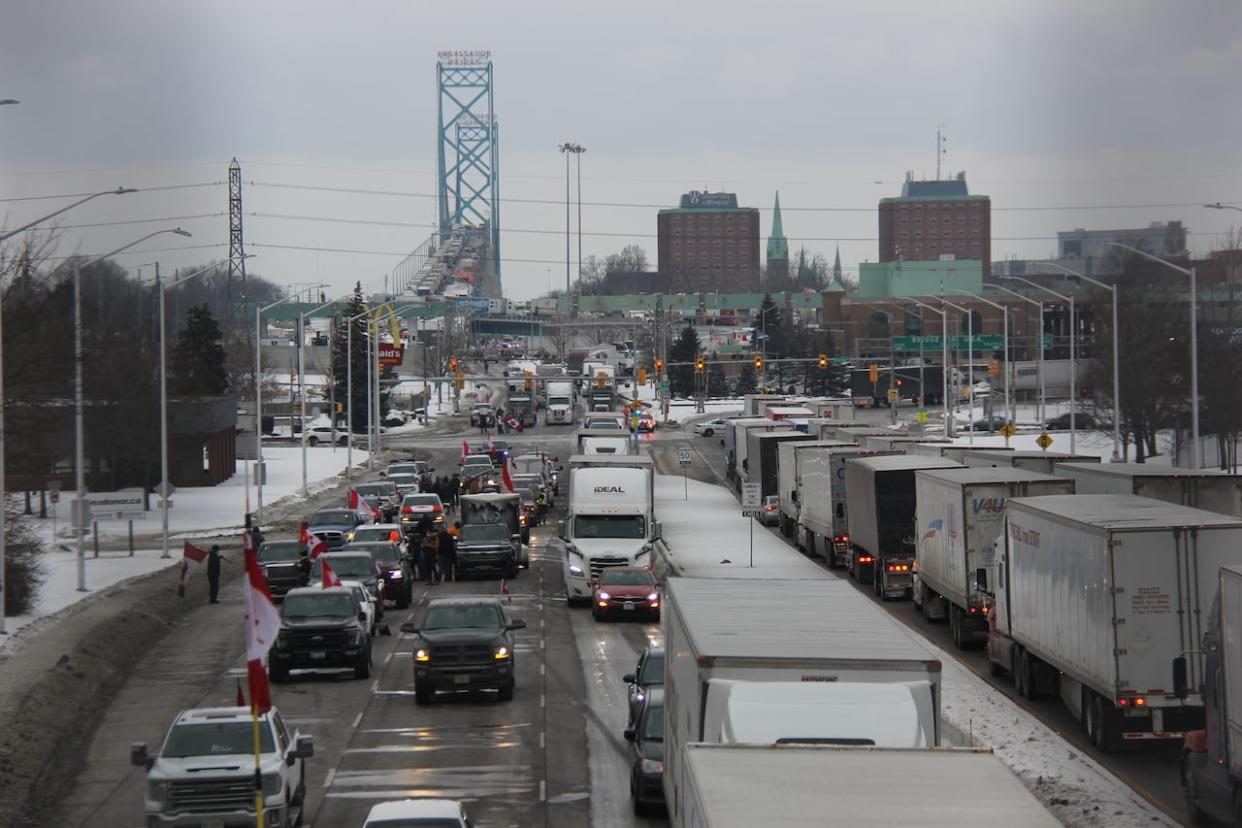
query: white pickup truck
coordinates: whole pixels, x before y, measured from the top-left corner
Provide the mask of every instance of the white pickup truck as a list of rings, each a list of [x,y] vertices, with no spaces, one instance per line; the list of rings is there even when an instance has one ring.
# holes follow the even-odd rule
[[[190,709],[180,712],[170,727],[158,755],[149,755],[145,742],[131,745],[131,764],[148,770],[143,801],[147,827],[172,828],[183,826],[254,824],[256,817],[254,735],[250,710],[244,707]],[[260,747],[259,767],[263,788],[263,807],[266,825],[284,826],[300,824],[306,793],[305,760],[313,755],[313,739],[288,727],[278,711],[274,708],[259,717]]]

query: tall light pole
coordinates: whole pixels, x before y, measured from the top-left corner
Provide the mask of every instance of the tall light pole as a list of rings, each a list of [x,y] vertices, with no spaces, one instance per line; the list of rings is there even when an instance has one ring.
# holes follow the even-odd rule
[[[216,264],[198,270],[167,284],[158,278],[158,262],[157,275],[159,310],[160,390],[160,445],[161,461],[160,504],[162,531],[162,551],[161,558],[170,558],[168,515],[169,498],[171,494],[168,449],[169,436],[168,431],[167,359],[166,326],[166,291],[199,276],[217,269],[220,265]],[[247,254],[245,258],[253,257],[253,254]]]
[[[1005,367],[1005,418],[1010,421],[1014,419],[1011,407],[1011,389],[1008,375],[1009,357],[1009,345],[1008,310],[1003,304],[995,302],[968,291],[962,290],[956,290],[951,293],[968,296],[1001,311],[1003,323],[1003,360]]]
[[[953,434],[949,414],[949,393],[948,374],[949,364],[947,310],[930,305],[913,298],[907,297],[909,301],[920,307],[940,314],[942,318],[942,407],[943,411],[942,416],[946,439]]]
[[[74,279],[75,427],[75,466],[77,509],[75,524],[78,578],[77,591],[86,592],[84,535],[86,527],[84,448],[83,350],[82,345],[81,271],[87,267],[118,254],[154,237],[165,234],[174,234],[191,238],[191,233],[178,227],[155,231],[101,256],[97,256],[83,265],[74,264]]]
[[[1077,394],[1077,374],[1076,341],[1077,337],[1075,307],[1075,296],[1072,290],[1066,295],[1057,292],[1022,277],[1012,276],[998,276],[997,278],[1021,282],[1055,297],[1069,304],[1069,318],[1070,334],[1069,338],[1070,364],[1070,454],[1076,453],[1076,418]],[[1041,313],[1041,351],[1042,349],[1042,311]]]
[[[263,494],[263,485],[266,475],[262,449],[262,409],[261,392],[262,378],[261,357],[262,353],[261,334],[261,320],[263,313],[273,308],[299,298],[303,293],[325,285],[308,286],[279,300],[263,306],[255,305],[255,416],[256,450],[255,475],[256,499],[255,522],[262,522]]]
[[[571,218],[570,207],[570,168],[570,154],[579,155],[585,151],[584,147],[571,142],[567,142],[558,145],[558,149],[566,158],[566,299],[572,303],[571,273],[570,262],[571,249],[570,244]],[[580,194],[580,180],[579,182],[579,196]]]
[[[3,320],[0,312],[0,635],[6,634],[4,609],[7,592],[6,566],[7,548],[7,524],[6,461],[5,452],[7,437],[4,416],[6,401],[4,386],[3,355]],[[133,189],[117,188],[117,189],[96,193],[79,200],[70,205],[9,232],[0,234],[0,243],[92,199],[103,195],[114,194],[118,195],[137,192]],[[84,583],[84,559],[80,559],[79,568],[79,587]],[[13,99],[0,100],[0,105],[14,105],[20,102]],[[0,306],[2,306],[2,286],[0,286]]]
[[[1197,321],[1197,281],[1195,268],[1184,268],[1129,245],[1116,242],[1106,242],[1108,245],[1124,249],[1189,277],[1189,286],[1191,351],[1190,355],[1191,369],[1192,441],[1192,469],[1198,470],[1201,466],[1200,457],[1199,404]]]
[[[583,262],[582,249],[582,211],[581,188],[581,155],[585,152],[585,148],[579,145],[574,153],[576,157],[577,201],[577,230],[578,264],[579,284],[581,283]]]
[[[1040,315],[1040,327],[1037,357],[1037,371],[1039,378],[1039,389],[1038,416],[1042,428],[1046,415],[1046,405],[1044,372],[1043,323],[1043,303],[1011,289],[1003,286],[990,283],[981,283],[982,288],[1000,291],[1009,294],[1038,308]],[[1016,400],[1015,402],[1014,419],[1016,424]]]
[[[1113,438],[1114,442],[1112,462],[1120,462],[1122,458],[1120,435],[1120,396],[1119,363],[1120,359],[1119,346],[1119,302],[1117,286],[1106,284],[1089,276],[1066,267],[1054,261],[1048,260],[1042,262],[1063,272],[1107,290],[1111,292],[1112,296],[1113,392]]]
[[[968,352],[967,357],[968,375],[967,379],[968,385],[968,404],[970,409],[969,420],[970,431],[968,438],[968,445],[973,446],[974,422],[974,386],[973,363],[973,314],[968,308],[949,302],[942,297],[932,297],[938,299],[943,304],[965,314],[967,319],[967,336]],[[947,324],[946,327],[946,343],[947,341]],[[953,408],[956,409],[956,400]],[[947,323],[947,313],[945,318]]]
[[[322,304],[308,311],[301,312],[299,316],[298,335],[298,359],[299,375],[300,435],[302,483],[302,496],[308,496],[307,443],[305,385],[305,364],[304,355],[305,337],[307,318],[312,314],[337,303],[350,297],[353,293],[347,293],[337,299]],[[330,416],[335,422],[335,411]],[[334,437],[334,431],[329,437]]]

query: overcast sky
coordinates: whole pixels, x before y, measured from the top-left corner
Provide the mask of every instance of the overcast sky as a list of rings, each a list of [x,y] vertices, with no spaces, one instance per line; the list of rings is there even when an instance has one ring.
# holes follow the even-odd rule
[[[7,4],[0,32],[0,97],[22,101],[0,109],[0,224],[13,228],[72,200],[13,200],[98,191],[109,187],[170,188],[100,199],[64,215],[62,252],[103,253],[161,227],[182,225],[194,238],[161,237],[118,259],[127,265],[190,266],[227,255],[227,164],[235,155],[243,165],[246,250],[258,255],[249,268],[279,283],[327,282],[342,292],[357,279],[376,291],[403,256],[424,240],[435,224],[436,52],[445,49],[490,49],[494,63],[502,197],[502,267],[506,294],[523,299],[564,281],[564,160],[557,143],[582,143],[584,254],[602,256],[636,242],[656,261],[656,207],[592,206],[590,202],[672,206],[691,187],[734,190],[743,205],[760,207],[766,235],[774,192],[780,190],[789,245],[830,256],[839,243],[846,272],[877,256],[876,201],[899,193],[904,175],[935,176],[937,125],[947,134],[945,172],[965,170],[971,191],[993,198],[993,258],[1051,256],[1057,229],[1127,227],[1180,218],[1191,228],[1191,249],[1206,254],[1242,214],[1201,209],[1204,201],[1242,204],[1242,8],[1236,0],[1040,0],[1036,2],[748,2],[687,0],[609,4],[574,2],[319,2],[315,0],[43,0]],[[274,185],[390,191],[397,195],[351,194]]]

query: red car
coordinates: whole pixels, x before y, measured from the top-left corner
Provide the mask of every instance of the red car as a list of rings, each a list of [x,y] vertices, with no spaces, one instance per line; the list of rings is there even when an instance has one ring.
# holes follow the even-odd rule
[[[609,617],[627,617],[642,616],[651,620],[660,620],[660,595],[657,583],[652,573],[644,568],[618,567],[605,569],[595,585],[592,601],[593,616],[596,621]]]

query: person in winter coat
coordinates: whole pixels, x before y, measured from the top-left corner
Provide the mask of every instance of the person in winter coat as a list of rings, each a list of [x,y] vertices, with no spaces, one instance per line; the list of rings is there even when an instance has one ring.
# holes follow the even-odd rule
[[[456,549],[455,537],[451,530],[442,528],[439,532],[437,553],[438,557],[438,582],[442,583],[447,580],[455,580],[455,571]]]
[[[207,575],[209,586],[209,604],[219,604],[218,596],[221,574],[221,563],[224,558],[218,545],[212,545],[208,551],[207,564]]]
[[[437,561],[439,548],[439,533],[434,529],[430,520],[425,518],[419,523],[421,540],[421,568],[420,577],[425,576],[427,585],[435,585],[435,569]]]

